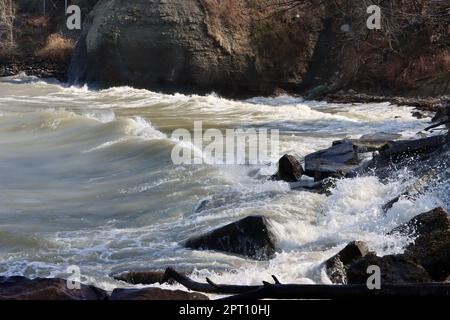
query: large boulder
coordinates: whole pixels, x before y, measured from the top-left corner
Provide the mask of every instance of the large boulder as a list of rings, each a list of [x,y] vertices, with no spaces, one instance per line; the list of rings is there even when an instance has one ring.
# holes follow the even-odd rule
[[[348,284],[363,284],[367,283],[368,278],[371,274],[367,273],[369,266],[377,266],[380,268],[381,276],[381,284],[386,283],[394,284],[407,283],[425,283],[432,282],[431,277],[425,269],[415,261],[406,255],[391,255],[379,257],[372,253],[371,253],[356,261],[350,265],[346,273],[348,282]]]
[[[227,95],[241,95],[272,94],[277,87],[298,83],[307,72],[308,60],[312,56],[319,31],[309,31],[306,37],[297,32],[303,26],[290,24],[290,19],[260,19],[261,12],[254,5],[242,0],[227,0],[226,2],[214,0],[100,0],[84,22],[82,34],[75,49],[69,72],[69,83],[87,83],[102,87],[125,85],[168,92],[216,92]],[[312,18],[318,22],[320,18]],[[276,45],[280,41],[282,47]]]
[[[351,141],[343,141],[343,142],[335,144],[331,147],[327,149],[318,151],[308,155],[305,158],[305,174],[313,178],[317,181],[330,177],[341,177],[356,169],[360,163],[358,156]]]
[[[405,251],[405,255],[415,260],[426,269],[433,279],[437,281],[444,281],[450,274],[450,218],[447,211],[442,208],[437,208],[432,211],[421,214],[417,216],[408,222],[392,230],[391,233],[400,233],[409,235],[415,238],[414,242],[407,246]]]
[[[187,292],[179,290],[168,290],[157,288],[131,289],[127,289],[117,288],[119,289],[114,289],[111,295],[110,300],[184,300],[209,300],[209,298],[203,294],[192,292]]]
[[[0,277],[0,300],[105,300],[108,296],[104,290],[92,286],[80,284],[80,289],[69,289],[66,280],[54,278],[43,278],[29,279],[25,277],[17,276],[12,277]]]
[[[267,219],[261,216],[251,216],[212,231],[206,234],[188,239],[184,246],[190,248],[208,250],[215,250],[243,255],[258,260],[263,260],[270,259],[275,253],[275,236],[270,232]]]
[[[443,147],[447,142],[447,137],[443,135],[439,135],[415,140],[411,140],[395,141],[391,142],[384,147],[380,152],[378,159],[377,159],[380,164],[384,162],[387,163],[397,163],[407,159],[415,158],[420,159],[426,158],[429,155]]]
[[[286,154],[279,160],[278,165],[278,170],[276,174],[272,176],[272,179],[277,180],[282,180],[288,182],[297,182],[302,176],[304,172],[303,168],[299,161],[295,156]]]
[[[370,252],[366,243],[362,241],[352,241],[343,249],[338,253],[329,259],[325,262],[326,272],[329,278],[333,283],[340,284],[347,284],[347,271],[351,263],[365,256]]]

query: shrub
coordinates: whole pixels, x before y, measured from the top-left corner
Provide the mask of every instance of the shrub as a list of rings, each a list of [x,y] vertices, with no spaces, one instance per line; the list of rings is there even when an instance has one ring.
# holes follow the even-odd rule
[[[35,56],[42,59],[56,60],[61,61],[65,61],[69,59],[72,53],[74,46],[73,40],[65,38],[60,35],[55,33],[50,35],[47,39],[46,43],[44,47],[36,51]]]

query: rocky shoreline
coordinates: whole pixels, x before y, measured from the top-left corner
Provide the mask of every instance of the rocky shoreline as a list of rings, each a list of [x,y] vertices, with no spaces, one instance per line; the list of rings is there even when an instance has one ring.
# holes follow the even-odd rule
[[[335,141],[331,147],[306,156],[305,167],[294,156],[286,155],[280,159],[278,172],[268,179],[282,180],[291,184],[293,190],[327,193],[335,180],[371,172],[382,180],[388,176],[392,165],[398,167],[407,166],[415,171],[417,180],[405,190],[382,208],[385,213],[402,197],[414,198],[420,195],[438,179],[448,182],[449,176],[448,169],[450,158],[450,135],[449,132],[414,140],[401,140],[401,135],[381,133],[363,136],[359,139]],[[383,294],[389,295],[398,292],[406,294],[402,285],[416,285],[415,290],[420,290],[422,284],[428,288],[424,291],[432,295],[450,294],[450,287],[443,285],[450,283],[450,215],[444,208],[439,207],[419,215],[392,230],[386,234],[406,236],[412,239],[401,254],[380,256],[370,251],[367,244],[356,239],[334,256],[323,262],[322,266],[332,283],[344,285],[365,285],[369,276],[367,272],[369,266],[379,266],[381,273],[381,283],[390,289]],[[201,293],[169,290],[151,287],[140,289],[116,289],[109,293],[93,286],[83,285],[78,289],[69,290],[65,279],[29,279],[22,277],[0,277],[0,299],[24,299],[115,300],[204,300],[209,298]],[[190,238],[181,245],[193,250],[214,250],[258,260],[270,260],[277,252],[277,240],[272,234],[270,221],[262,216],[252,216],[218,228],[208,233]],[[117,280],[132,284],[148,285],[178,282],[194,291],[229,295],[233,293],[246,294],[250,291],[266,286],[219,286],[207,279],[208,284],[197,283],[169,268],[166,272],[150,271],[132,271],[112,276]],[[433,121],[437,127],[443,127],[450,121],[450,104],[439,108]],[[299,286],[295,292],[291,292],[292,296],[304,295],[311,287]],[[316,286],[321,290],[319,296],[326,295],[328,287]],[[372,160],[364,160],[368,152],[373,155]],[[304,176],[315,179],[315,183],[304,180]],[[214,205],[214,198],[203,206]],[[281,284],[276,280],[276,288],[281,290]]]
[[[48,60],[44,60],[33,57],[25,59],[17,59],[9,60],[4,62],[0,62],[0,77],[8,77],[17,75],[23,72],[29,76],[35,76],[39,78],[46,79],[56,79],[61,82],[66,83],[68,80],[68,76],[67,72],[69,64],[68,63],[56,62]]]

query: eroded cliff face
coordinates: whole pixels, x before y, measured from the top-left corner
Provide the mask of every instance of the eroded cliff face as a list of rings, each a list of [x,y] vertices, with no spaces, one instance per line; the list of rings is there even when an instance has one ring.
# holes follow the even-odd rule
[[[260,1],[231,0],[227,1],[209,0],[139,0],[131,2],[122,0],[101,0],[91,13],[83,27],[84,31],[78,43],[70,71],[70,82],[88,83],[104,87],[116,85],[127,85],[165,91],[184,91],[205,92],[214,91],[224,94],[239,95],[270,94],[278,87],[299,82],[306,71],[309,59],[314,51],[314,39],[300,37],[292,23],[293,11],[286,16],[282,15],[276,23],[270,22],[275,20],[264,17]]]
[[[226,95],[266,95],[274,93],[279,88],[293,92],[303,93],[319,85],[325,85],[325,93],[350,88],[377,94],[433,95],[448,94],[450,89],[450,52],[449,15],[445,15],[446,2],[441,0],[392,0],[387,7],[380,4],[383,10],[383,30],[367,30],[367,4],[361,0],[335,1],[302,0],[282,2],[275,0],[143,0],[131,1],[117,0],[100,0],[87,18],[71,64],[70,82],[87,83],[102,87],[126,85],[168,92],[180,91],[201,93],[214,91]],[[283,3],[298,3],[287,9]]]

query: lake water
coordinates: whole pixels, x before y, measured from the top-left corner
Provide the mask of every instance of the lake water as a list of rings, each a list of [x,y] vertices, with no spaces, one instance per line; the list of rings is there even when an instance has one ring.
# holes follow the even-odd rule
[[[309,153],[330,146],[334,140],[378,132],[400,133],[406,138],[413,137],[429,124],[429,118],[418,120],[412,116],[413,109],[386,103],[348,105],[306,101],[295,97],[257,98],[241,101],[223,99],[213,94],[205,96],[168,95],[125,87],[96,91],[83,87],[68,87],[56,82],[44,82],[35,78],[22,75],[0,79],[0,274],[48,277],[65,276],[68,265],[80,266],[83,281],[108,289],[127,286],[111,278],[110,274],[139,269],[162,269],[169,266],[192,273],[193,279],[203,280],[206,275],[219,283],[254,284],[269,279],[273,273],[284,283],[330,283],[319,264],[353,240],[364,240],[380,254],[401,252],[409,239],[388,237],[383,234],[400,223],[443,202],[436,195],[428,194],[415,201],[403,199],[384,217],[381,212],[381,205],[398,193],[412,179],[407,170],[395,173],[391,182],[386,184],[371,176],[339,181],[331,196],[291,190],[287,183],[270,181],[263,177],[275,172],[278,158],[272,158],[268,164],[252,165],[173,165],[170,156],[176,142],[170,138],[172,131],[181,127],[192,131],[194,121],[203,121],[204,129],[268,128],[280,130],[281,153],[294,153],[302,158]],[[250,215],[265,215],[270,219],[271,227],[277,238],[277,253],[274,259],[262,262],[217,252],[185,249],[181,244],[187,238],[237,220]],[[200,212],[195,210],[202,201],[210,199],[213,205]]]

